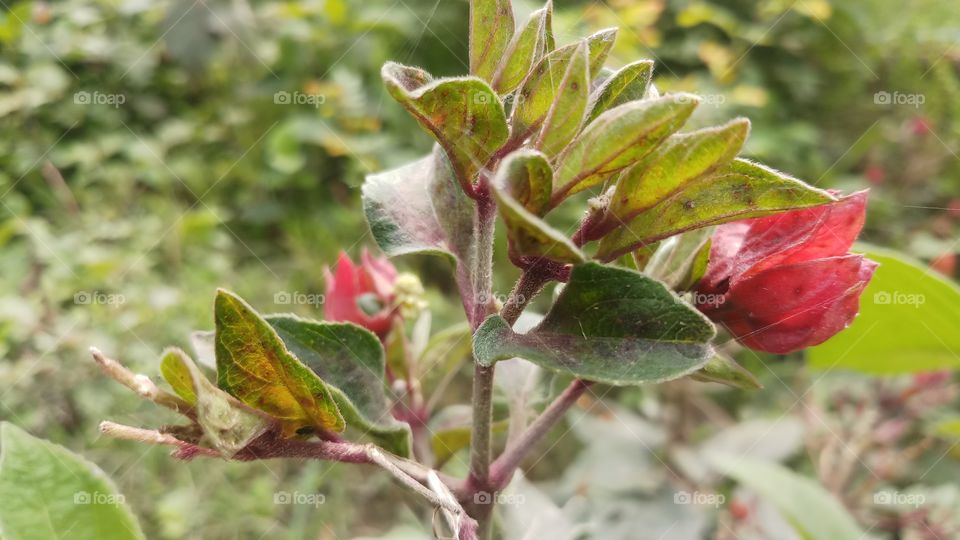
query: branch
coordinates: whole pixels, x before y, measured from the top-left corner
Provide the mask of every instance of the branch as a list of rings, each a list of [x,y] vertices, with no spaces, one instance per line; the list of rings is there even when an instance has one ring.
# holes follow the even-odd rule
[[[105,356],[99,349],[91,346],[90,351],[99,368],[108,376],[132,390],[138,395],[159,405],[184,415],[191,419],[196,419],[196,413],[194,407],[180,397],[158,388],[149,377],[143,374],[135,374],[117,361]]]
[[[506,486],[516,469],[524,458],[554,426],[587,389],[591,386],[592,382],[577,379],[570,384],[541,414],[491,466],[490,483],[498,490]]]
[[[361,444],[346,442],[320,441],[315,442],[279,438],[277,430],[270,430],[230,458],[236,461],[251,461],[281,458],[315,459],[345,463],[378,465],[407,487],[422,495],[433,505],[452,512],[463,512],[462,508],[447,500],[443,500],[425,486],[432,474],[445,483],[452,492],[463,491],[462,483],[424,467],[416,463],[385,452],[374,444]],[[178,439],[169,433],[128,426],[104,420],[98,428],[102,434],[118,439],[157,445],[173,446],[177,449],[173,455],[179,459],[189,460],[198,457],[225,457],[215,450]]]

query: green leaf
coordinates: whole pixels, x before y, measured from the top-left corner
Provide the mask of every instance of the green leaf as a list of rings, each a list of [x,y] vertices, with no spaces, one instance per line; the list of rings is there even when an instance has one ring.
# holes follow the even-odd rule
[[[548,155],[552,156],[558,154],[572,140],[579,130],[585,113],[589,94],[588,50],[586,44],[580,44],[572,56],[562,80],[556,91],[555,99],[545,118],[539,135],[534,145]]]
[[[583,41],[567,45],[548,54],[541,59],[519,90],[516,99],[516,105],[511,116],[512,138],[519,141],[525,140],[536,132],[550,112],[553,104],[556,100],[570,64]],[[616,34],[615,28],[598,32],[584,40],[587,44],[590,69],[591,74],[598,73],[609,52]]]
[[[493,87],[499,94],[508,94],[519,86],[530,72],[534,64],[548,52],[548,47],[552,49],[549,25],[552,11],[552,3],[532,13],[523,29],[513,37],[506,51],[502,61],[493,78]]]
[[[784,516],[804,539],[813,540],[825,539],[836,540],[869,540],[875,537],[869,536],[845,510],[843,504],[814,480],[802,476],[778,464],[713,452],[707,455],[712,465],[722,473],[731,477],[772,503]]]
[[[389,62],[383,66],[381,74],[389,93],[413,115],[421,125],[431,133],[444,150],[449,158],[458,181],[465,191],[471,193],[476,174],[507,139],[508,128],[502,104],[495,92],[482,80],[474,77],[433,80],[431,76],[422,70]]]
[[[661,202],[637,216],[625,226],[616,229],[602,240],[595,256],[600,260],[609,261],[640,246],[652,243],[689,230],[754,217],[758,217],[794,209],[820,205],[834,200],[830,194],[772,169],[741,159],[736,160],[712,175],[703,177],[668,196]]]
[[[115,486],[100,468],[61,446],[35,437],[7,422],[1,422],[0,427],[0,532],[5,540],[40,540],[66,538],[73,540],[121,540],[145,538],[136,519]]]
[[[274,328],[289,350],[327,384],[334,399],[348,426],[358,429],[371,436],[384,448],[403,457],[410,454],[410,432],[407,424],[395,421],[385,395],[385,360],[383,348],[378,338],[367,330],[349,323],[330,323],[305,320],[292,315],[271,315],[265,319]]]
[[[599,74],[614,44],[618,31],[616,27],[609,28],[600,30],[586,38],[589,52],[589,63],[591,79]]]
[[[505,224],[512,253],[519,256],[541,258],[563,263],[575,263],[582,262],[586,259],[582,253],[567,236],[554,229],[541,219],[527,210],[522,205],[506,192],[494,187],[493,192],[497,201],[497,208]]]
[[[166,370],[177,374],[177,380],[184,376],[189,378],[191,391],[194,396],[198,423],[203,431],[207,443],[227,458],[231,457],[248,445],[270,427],[270,421],[261,413],[248,407],[210,382],[207,378],[185,352],[174,348],[164,352],[161,366],[167,365]]]
[[[217,295],[215,305],[215,344],[219,386],[242,402],[279,420],[285,436],[291,437],[306,429],[342,432],[345,424],[327,384],[289,352],[273,328],[244,301],[232,293],[221,289]]]
[[[845,369],[877,375],[901,374],[946,369],[960,369],[960,288],[921,263],[898,253],[867,245],[854,247],[881,264],[860,299],[860,313],[851,326],[824,343],[808,350],[808,361],[812,367],[824,369]]]
[[[723,354],[717,353],[702,369],[690,375],[692,379],[702,382],[714,382],[737,388],[752,390],[764,388],[753,374],[730,357]]]
[[[521,357],[549,370],[616,385],[630,385],[668,380],[686,375],[702,367],[714,354],[709,343],[716,333],[712,324],[694,308],[684,302],[661,283],[635,271],[591,263],[574,266],[569,281],[542,322],[527,334],[516,334],[500,316],[493,316],[487,319],[474,334],[474,353],[479,364],[490,365],[499,360]]]
[[[527,149],[522,149],[509,154],[499,165],[494,181],[494,186],[508,193],[529,212],[536,215],[542,215],[547,211],[552,190],[552,180],[553,172],[546,156],[536,151]]]
[[[469,198],[456,186],[452,170],[443,152],[436,148],[430,155],[399,168],[368,176],[362,188],[364,208],[371,231],[381,250],[390,257],[416,253],[429,253],[449,257],[452,262],[467,261],[467,255],[473,242],[473,207]]]
[[[470,0],[470,26],[469,41],[470,73],[485,80],[492,80],[495,69],[503,57],[514,32],[515,23],[513,11],[510,0]]]
[[[636,165],[623,173],[617,183],[609,210],[618,220],[628,221],[641,212],[654,206],[694,182],[714,172],[734,159],[742,147],[749,132],[750,122],[745,119],[736,119],[724,125],[671,136],[657,149]]]
[[[644,99],[651,82],[654,64],[652,60],[641,60],[627,65],[611,75],[603,83],[592,95],[588,109],[587,123],[591,122],[604,112],[623,104]]]
[[[669,136],[681,127],[699,103],[697,97],[686,94],[675,94],[656,99],[631,102],[614,108],[604,113],[586,127],[559,159],[554,187],[554,206],[568,196],[603,182],[611,175],[633,164],[651,152]]]
[[[707,227],[675,236],[661,242],[644,269],[644,273],[663,282],[668,286],[676,290],[689,276],[692,268],[699,257],[706,253],[703,248],[708,245],[714,231],[712,227]]]
[[[475,298],[473,269],[477,267],[474,260],[477,252],[473,227],[475,214],[473,201],[457,186],[449,161],[438,146],[432,154],[422,159],[394,170],[368,176],[363,187],[363,201],[366,214],[372,233],[382,251],[390,257],[414,253],[427,253],[446,256],[456,265],[458,285],[467,296]]]
[[[191,372],[181,358],[185,353],[179,350],[173,349],[169,349],[162,354],[160,368],[161,374],[177,395],[193,406],[197,404],[197,397]]]

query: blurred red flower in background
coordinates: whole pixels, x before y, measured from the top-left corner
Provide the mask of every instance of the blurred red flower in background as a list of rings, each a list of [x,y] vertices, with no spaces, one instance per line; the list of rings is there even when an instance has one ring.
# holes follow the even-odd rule
[[[325,267],[326,291],[324,307],[325,318],[330,321],[347,321],[360,325],[383,337],[390,329],[393,316],[395,312],[393,299],[398,270],[385,258],[374,257],[364,248],[359,265],[355,265],[346,253],[341,252],[334,273]]]
[[[849,325],[859,311],[859,298],[875,271],[877,263],[848,251],[864,225],[868,192],[862,191],[822,206],[721,225],[714,236],[707,271],[700,283],[695,300],[697,307],[712,319],[722,324],[744,345],[753,349],[782,354],[822,343]]]

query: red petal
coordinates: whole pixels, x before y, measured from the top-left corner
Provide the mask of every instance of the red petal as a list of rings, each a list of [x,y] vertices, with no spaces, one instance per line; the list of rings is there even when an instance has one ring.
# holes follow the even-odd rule
[[[364,248],[361,255],[362,266],[361,267],[365,276],[366,285],[371,290],[376,293],[378,297],[385,300],[392,296],[397,275],[397,270],[389,261],[386,257],[379,258],[371,256],[368,250]]]
[[[860,255],[849,255],[841,257],[832,257],[770,269],[738,282],[730,291],[723,321],[741,342],[751,348],[780,354],[798,350],[821,343],[849,325],[858,312],[859,297],[876,267],[876,263],[865,259]]]
[[[749,228],[749,224],[745,221],[739,221],[719,226],[712,237],[707,271],[701,281],[700,291],[705,294],[722,293],[725,288],[722,284],[731,277],[736,257],[744,241],[745,235]]]
[[[744,279],[750,275],[777,266],[828,257],[839,256],[847,252],[863,227],[867,200],[867,191],[861,191],[833,203],[812,208],[788,212],[753,220],[737,258],[733,272],[737,280]]]
[[[324,307],[325,319],[332,321],[350,321],[359,323],[365,318],[356,303],[356,298],[365,291],[360,290],[356,268],[350,258],[345,252],[341,252],[336,265],[335,274],[331,274],[329,269],[325,270],[326,280],[326,291]]]

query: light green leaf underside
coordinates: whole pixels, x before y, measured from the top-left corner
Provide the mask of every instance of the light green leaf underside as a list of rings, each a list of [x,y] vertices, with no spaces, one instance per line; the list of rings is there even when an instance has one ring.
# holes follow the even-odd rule
[[[874,536],[868,536],[845,510],[843,504],[814,480],[800,475],[778,464],[723,454],[714,453],[707,456],[711,464],[722,473],[733,478],[770,502],[777,508],[805,540],[875,540]]]
[[[960,369],[960,288],[922,263],[895,252],[867,245],[856,245],[853,250],[865,252],[867,257],[880,263],[870,283],[861,296],[859,314],[851,326],[824,343],[807,351],[810,366],[823,369],[845,369],[877,375],[892,375],[946,369]]]
[[[145,538],[136,519],[115,486],[99,467],[59,445],[35,437],[6,421],[0,424],[0,525],[0,535],[6,540],[43,540],[56,539],[87,540],[141,540]]]

